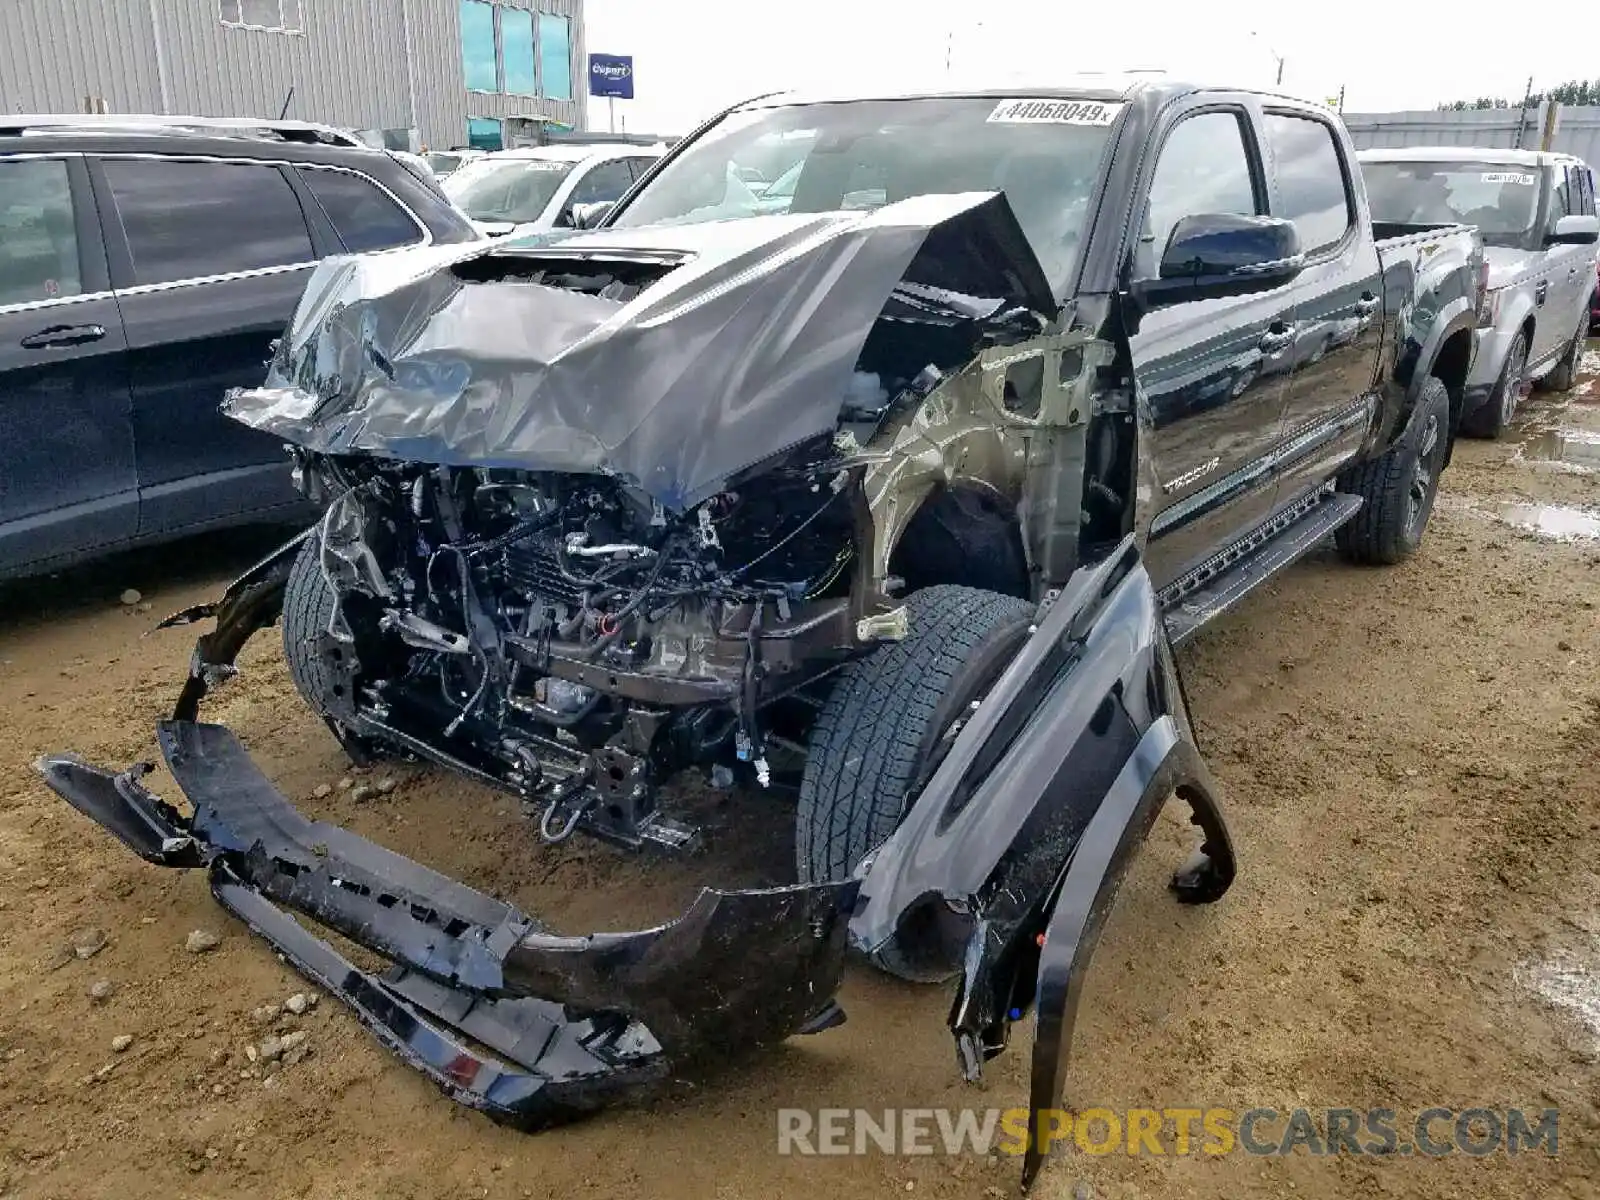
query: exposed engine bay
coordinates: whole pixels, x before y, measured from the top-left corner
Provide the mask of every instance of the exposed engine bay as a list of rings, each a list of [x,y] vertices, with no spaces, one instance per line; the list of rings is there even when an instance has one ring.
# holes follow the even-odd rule
[[[853,539],[846,473],[826,445],[765,472],[757,485],[721,492],[687,514],[669,515],[639,491],[604,477],[402,464],[369,459],[318,462],[322,485],[337,490],[317,535],[318,566],[335,601],[318,653],[343,682],[333,694],[348,703],[331,711],[342,737],[358,742],[378,724],[465,763],[500,786],[544,801],[543,832],[559,840],[582,819],[595,831],[635,845],[643,837],[680,845],[690,833],[656,818],[650,781],[692,764],[745,762],[762,785],[770,780],[764,710],[830,670],[854,651],[850,596]]]

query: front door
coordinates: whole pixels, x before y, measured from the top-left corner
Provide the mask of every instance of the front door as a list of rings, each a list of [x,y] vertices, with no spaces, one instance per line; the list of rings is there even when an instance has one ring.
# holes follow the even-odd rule
[[[153,534],[202,528],[296,503],[289,460],[279,439],[233,421],[219,410],[227,389],[262,385],[273,341],[283,333],[317,257],[299,199],[280,166],[262,163],[106,156],[91,163],[105,210],[116,214],[123,237],[108,237],[108,255],[127,330],[140,505],[140,533]]]
[[[1176,304],[1145,315],[1130,343],[1136,382],[1152,431],[1149,459],[1154,471],[1153,513],[1146,550],[1149,572],[1160,589],[1269,516],[1278,490],[1269,459],[1280,438],[1286,379],[1294,347],[1292,287],[1285,286],[1254,295]],[[1134,255],[1133,277],[1153,278],[1170,233],[1181,217],[1206,214],[1264,215],[1268,210],[1264,171],[1254,132],[1244,109],[1224,105],[1184,114],[1166,133],[1149,183],[1144,231]]]
[[[1272,214],[1294,222],[1308,265],[1293,284],[1295,340],[1286,402],[1279,500],[1284,503],[1321,484],[1359,450],[1368,428],[1383,326],[1381,265],[1375,243],[1360,230],[1352,182],[1355,165],[1346,161],[1336,132],[1328,121],[1303,111],[1267,111],[1262,121],[1272,169]]]
[[[0,159],[0,574],[66,558],[131,537],[137,528],[137,491],[124,332],[116,300],[109,290],[99,224],[81,157]]]

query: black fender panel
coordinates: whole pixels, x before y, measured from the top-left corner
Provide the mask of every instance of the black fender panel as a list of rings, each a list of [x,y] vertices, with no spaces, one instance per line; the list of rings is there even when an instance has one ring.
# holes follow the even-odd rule
[[[1081,979],[1127,863],[1170,794],[1186,796],[1203,836],[1197,852],[1172,879],[1179,899],[1190,903],[1218,900],[1235,878],[1235,858],[1214,785],[1202,764],[1156,595],[1131,537],[1110,558],[1074,574],[1061,594],[1043,606],[1032,638],[958,732],[906,819],[861,867],[862,892],[850,926],[851,943],[870,957],[936,980],[956,972],[962,978],[949,1020],[963,1074],[978,1079],[983,1061],[1005,1049],[1011,1025],[1036,1006],[1033,1101],[1036,1120],[1059,1100]],[[1025,1179],[1030,1183],[1041,1163],[1031,1137]]]

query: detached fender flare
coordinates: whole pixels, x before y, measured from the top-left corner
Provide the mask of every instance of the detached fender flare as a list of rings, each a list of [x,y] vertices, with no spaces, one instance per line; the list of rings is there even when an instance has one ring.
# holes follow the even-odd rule
[[[1037,616],[1032,635],[984,699],[958,725],[945,755],[898,828],[860,867],[861,893],[848,930],[854,948],[904,974],[907,963],[931,980],[956,972],[962,977],[948,1020],[962,1074],[976,1081],[984,1061],[1000,1054],[1028,1006],[1036,1008],[1032,1128],[1023,1181],[1030,1184],[1043,1161],[1042,1113],[1059,1103],[1081,977],[1126,866],[1170,794],[1184,795],[1203,834],[1198,851],[1172,880],[1180,901],[1199,903],[1220,899],[1236,875],[1234,851],[1211,778],[1202,764],[1153,585],[1130,536],[1109,557],[1076,572]]]
[[[1061,1103],[1078,1008],[1088,965],[1128,867],[1169,797],[1176,794],[1191,806],[1190,822],[1200,827],[1204,839],[1187,864],[1173,876],[1170,887],[1184,903],[1212,903],[1227,891],[1237,873],[1234,851],[1214,782],[1195,747],[1172,715],[1159,718],[1148,729],[1087,826],[1067,865],[1041,942],[1035,997],[1035,1033],[1031,1064],[1029,1136],[1024,1158],[1023,1188],[1031,1186],[1049,1150],[1046,1114]]]

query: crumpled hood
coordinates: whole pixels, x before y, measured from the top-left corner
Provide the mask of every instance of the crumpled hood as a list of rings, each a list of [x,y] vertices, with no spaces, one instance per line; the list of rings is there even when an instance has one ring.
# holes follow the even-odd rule
[[[878,318],[913,319],[930,308],[985,319],[1022,308],[1049,319],[1057,309],[1041,267],[1003,196],[997,193],[919,196],[869,212],[769,216],[685,225],[596,231],[503,244],[432,247],[326,261],[314,272],[263,388],[232,391],[223,408],[233,418],[315,452],[372,454],[445,465],[615,474],[638,485],[669,509],[689,508],[714,494],[729,477],[789,447],[831,431],[863,345]],[[526,278],[569,264],[587,274],[606,264],[625,278],[655,280],[626,302]],[[884,314],[897,290],[913,299]]]

